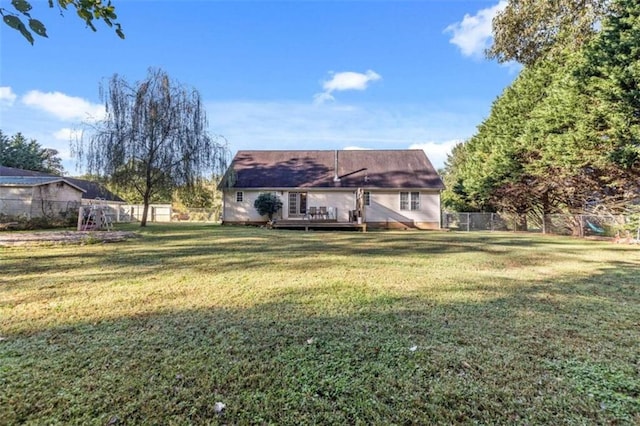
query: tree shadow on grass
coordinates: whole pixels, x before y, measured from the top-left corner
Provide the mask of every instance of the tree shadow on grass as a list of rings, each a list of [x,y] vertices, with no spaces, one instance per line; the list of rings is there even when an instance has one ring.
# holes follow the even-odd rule
[[[500,424],[633,423],[640,419],[637,343],[640,339],[640,282],[638,269],[624,263],[602,269],[588,277],[534,284],[505,280],[498,286],[470,285],[461,292],[473,294],[487,290],[487,298],[434,299],[424,295],[355,294],[353,290],[330,287],[279,290],[255,305],[244,309],[211,307],[168,310],[114,317],[108,312],[98,313],[90,320],[77,321],[70,317],[65,324],[33,330],[29,333],[5,334],[0,342],[0,402],[6,423],[106,423],[114,419],[126,424],[171,423],[268,424],[437,424],[470,423]],[[213,407],[218,400],[227,404],[221,415]]]
[[[525,269],[545,263],[552,252],[556,261],[578,255],[592,247],[567,239],[544,238],[541,243],[501,236],[493,240],[477,235],[450,236],[444,233],[392,233],[350,234],[288,232],[283,239],[282,232],[249,228],[212,228],[210,240],[202,237],[204,226],[174,230],[155,229],[142,239],[114,245],[91,245],[84,247],[55,247],[35,253],[28,249],[7,250],[3,255],[0,282],[0,308],[10,309],[25,304],[56,304],[69,296],[86,293],[86,287],[104,286],[105,291],[133,286],[168,275],[180,281],[198,278],[217,277],[244,271],[265,272],[280,271],[281,279],[295,278],[303,279],[316,271],[343,265],[346,270],[353,269],[355,264],[363,268],[403,268],[420,280],[419,271],[424,268],[423,259],[433,260],[444,256],[458,259],[449,267],[468,268],[464,260],[477,254],[488,254],[485,264],[468,263],[488,271]],[[592,290],[597,294],[602,288],[599,283],[616,282],[621,272],[638,265],[636,248],[602,245],[603,250],[616,251],[622,260],[610,263],[612,270],[593,281]],[[469,289],[484,278],[469,269],[470,278],[456,287],[451,287],[453,292]],[[495,284],[489,283],[482,291],[489,293],[495,291]],[[310,292],[309,286],[301,286],[302,292]]]
[[[524,254],[518,262],[533,264],[546,258],[549,252],[562,253],[568,256],[578,254],[586,248],[583,243],[565,238],[533,238],[514,234],[513,238],[500,234],[464,234],[417,232],[380,232],[364,234],[332,233],[305,233],[294,231],[275,231],[244,227],[191,227],[157,228],[145,230],[142,239],[122,243],[91,245],[80,247],[51,247],[45,251],[26,248],[15,248],[2,253],[3,275],[7,278],[25,273],[57,274],[73,269],[109,268],[117,273],[120,269],[133,279],[147,276],[163,269],[196,267],[206,265],[205,271],[213,269],[219,272],[236,269],[258,269],[285,259],[296,259],[300,270],[325,267],[326,263],[317,256],[327,256],[373,260],[377,258],[389,259],[410,256],[445,256],[476,253],[489,254],[497,258],[513,257],[520,249]],[[628,252],[639,252],[636,248],[602,245],[609,250],[618,250],[623,256]],[[295,269],[297,265],[288,265]]]

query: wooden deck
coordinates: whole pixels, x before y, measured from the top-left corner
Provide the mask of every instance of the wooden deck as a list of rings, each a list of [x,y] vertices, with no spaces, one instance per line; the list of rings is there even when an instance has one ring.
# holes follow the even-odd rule
[[[362,232],[366,232],[367,227],[366,223],[360,224],[353,222],[338,222],[335,220],[280,220],[275,222],[272,226],[275,229],[303,229],[307,231],[314,229],[331,230],[358,230]]]

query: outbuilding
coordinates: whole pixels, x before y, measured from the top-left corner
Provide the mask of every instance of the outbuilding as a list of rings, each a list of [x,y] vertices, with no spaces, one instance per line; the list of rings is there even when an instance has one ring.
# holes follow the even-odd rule
[[[81,204],[82,195],[85,191],[78,186],[61,177],[43,176],[0,176],[0,214],[10,218],[20,218],[29,219],[44,217],[49,219],[66,217],[70,212],[76,212]]]

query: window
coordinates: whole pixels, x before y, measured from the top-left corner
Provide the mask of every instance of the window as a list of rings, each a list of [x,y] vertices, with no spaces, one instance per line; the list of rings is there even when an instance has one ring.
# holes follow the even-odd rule
[[[408,210],[409,205],[408,198],[408,192],[400,192],[400,210]]]
[[[400,210],[420,210],[420,192],[400,192]]]
[[[370,192],[369,191],[365,191],[363,195],[364,201],[364,205],[366,206],[370,206],[371,196]]]
[[[418,192],[411,192],[411,210],[420,210],[420,193]]]
[[[243,192],[239,191],[237,192],[236,193],[236,202],[243,202]]]

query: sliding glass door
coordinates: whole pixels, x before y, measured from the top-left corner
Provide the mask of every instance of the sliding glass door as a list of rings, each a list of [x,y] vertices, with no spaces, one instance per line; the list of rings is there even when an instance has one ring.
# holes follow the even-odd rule
[[[307,192],[289,192],[289,217],[301,217],[305,215],[307,210]]]

